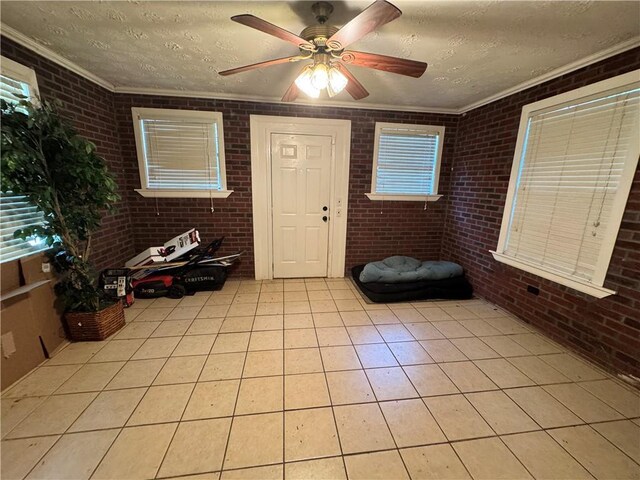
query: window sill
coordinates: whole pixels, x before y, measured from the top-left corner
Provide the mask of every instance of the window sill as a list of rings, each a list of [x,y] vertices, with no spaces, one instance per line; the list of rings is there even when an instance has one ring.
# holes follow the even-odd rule
[[[617,292],[603,287],[588,283],[579,281],[570,277],[543,269],[538,266],[522,261],[494,251],[490,251],[496,261],[503,263],[527,272],[555,282],[581,292],[600,299],[611,295],[615,295]]]
[[[235,191],[231,190],[214,191],[212,190],[181,190],[139,189],[135,189],[136,192],[142,196],[148,198],[227,198]]]
[[[439,200],[443,195],[413,195],[391,194],[365,193],[365,194],[371,201],[412,201],[421,202],[428,201],[430,202]]]

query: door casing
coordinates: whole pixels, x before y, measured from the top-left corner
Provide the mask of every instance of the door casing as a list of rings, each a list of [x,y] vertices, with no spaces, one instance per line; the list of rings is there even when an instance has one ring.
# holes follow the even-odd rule
[[[254,247],[255,279],[273,279],[273,232],[271,178],[271,133],[292,134],[323,135],[332,137],[330,214],[327,277],[344,277],[346,249],[351,127],[351,122],[347,120],[321,119],[312,118],[250,115],[252,191]]]

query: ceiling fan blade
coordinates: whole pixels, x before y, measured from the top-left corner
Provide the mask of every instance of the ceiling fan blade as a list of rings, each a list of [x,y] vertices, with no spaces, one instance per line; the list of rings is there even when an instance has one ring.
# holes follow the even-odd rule
[[[340,71],[348,78],[348,82],[345,89],[355,100],[359,100],[368,96],[369,96],[369,93],[364,87],[353,75],[343,64],[338,64]]]
[[[282,98],[283,103],[284,102],[291,102],[295,100],[298,96],[299,94],[299,89],[294,81],[287,90]]]
[[[327,40],[327,45],[333,50],[341,50],[373,31],[382,26],[399,17],[402,13],[398,8],[385,0],[377,0],[345,25]]]
[[[306,40],[290,32],[253,15],[247,14],[243,14],[231,17],[231,20],[258,30],[294,44],[299,47],[302,46],[306,49],[314,49],[313,45]]]
[[[285,57],[266,61],[253,64],[247,65],[240,67],[219,72],[218,73],[223,76],[231,75],[260,68],[262,68],[280,64],[296,62],[302,59],[297,56],[292,56],[290,57]]]
[[[402,75],[418,78],[422,76],[427,67],[427,63],[389,56],[349,50],[342,53],[341,60],[346,64],[375,69]]]

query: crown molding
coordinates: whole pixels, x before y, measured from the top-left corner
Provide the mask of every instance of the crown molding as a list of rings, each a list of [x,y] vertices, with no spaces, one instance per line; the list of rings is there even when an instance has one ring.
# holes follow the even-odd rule
[[[38,43],[32,39],[4,23],[0,23],[0,34],[31,50],[45,58],[56,63],[112,92],[114,91],[115,87],[111,82],[105,80],[62,56],[50,49]]]
[[[579,69],[640,46],[640,36],[639,36],[626,41],[558,68],[510,88],[485,98],[481,100],[467,105],[459,109],[457,113],[466,113],[477,108],[488,104],[506,97],[556,78],[572,72]]]
[[[640,46],[640,36],[634,38],[571,63],[485,98],[462,107],[456,108],[424,107],[414,106],[410,107],[384,104],[356,104],[345,101],[322,101],[304,100],[296,101],[293,105],[355,109],[450,114],[463,114],[480,107],[553,79],[626,51]],[[199,98],[255,102],[292,105],[290,102],[282,102],[279,98],[271,97],[188,90],[179,90],[116,86],[112,83],[96,75],[48,48],[39,44],[32,39],[4,23],[0,23],[0,33],[4,36],[50,60],[114,93]]]

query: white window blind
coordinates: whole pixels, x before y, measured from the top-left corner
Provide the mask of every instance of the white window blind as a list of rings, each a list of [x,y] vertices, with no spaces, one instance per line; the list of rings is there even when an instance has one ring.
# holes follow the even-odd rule
[[[222,114],[215,112],[187,111],[179,110],[134,108],[133,112],[142,186],[140,193],[151,192],[151,196],[196,196],[200,193],[209,192],[221,192],[226,190],[222,125]]]
[[[42,240],[35,238],[27,241],[13,237],[14,232],[19,229],[40,225],[44,223],[44,218],[42,212],[28,202],[24,196],[15,195],[10,192],[0,194],[0,262],[10,261],[48,248]],[[33,71],[6,59],[2,58],[3,71],[0,75],[0,98],[10,104],[14,104],[23,99],[18,96],[19,94],[30,100],[37,89],[37,85],[31,85],[28,80],[35,82],[31,78],[22,80],[13,77],[21,76],[34,78]],[[10,66],[10,73],[4,72],[6,64]],[[22,76],[20,70],[24,70]]]
[[[638,117],[640,109],[640,88],[626,86],[551,107],[529,114],[503,254],[507,256],[581,282],[602,285],[604,278],[601,266],[609,264],[610,254],[604,251],[603,245],[614,242],[618,224],[612,240],[612,215],[625,168],[625,162],[637,161],[637,153]]]
[[[374,168],[372,186],[373,193],[380,195],[422,197],[437,194],[438,177],[442,138],[444,131],[443,127],[397,124],[376,124],[376,142]]]

